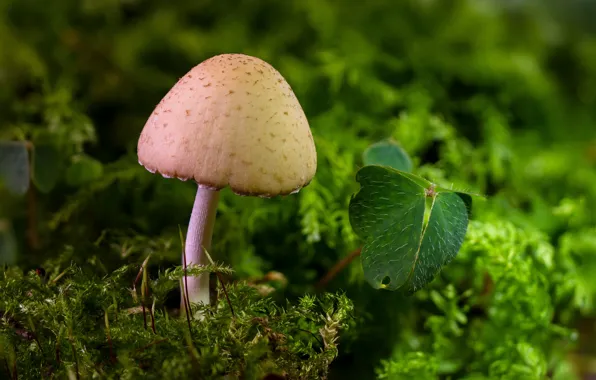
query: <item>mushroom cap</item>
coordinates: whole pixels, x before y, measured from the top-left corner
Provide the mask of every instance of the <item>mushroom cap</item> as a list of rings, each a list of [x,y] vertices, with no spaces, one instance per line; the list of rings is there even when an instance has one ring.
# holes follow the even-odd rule
[[[317,161],[316,150],[307,119],[292,89],[280,73],[269,64],[260,59],[241,54],[222,54],[203,61],[178,81],[157,106],[143,128],[138,143],[138,161],[149,171],[184,180],[192,179],[200,185],[214,189],[221,189],[228,186],[238,194],[268,197],[293,193],[308,184],[316,173]]]

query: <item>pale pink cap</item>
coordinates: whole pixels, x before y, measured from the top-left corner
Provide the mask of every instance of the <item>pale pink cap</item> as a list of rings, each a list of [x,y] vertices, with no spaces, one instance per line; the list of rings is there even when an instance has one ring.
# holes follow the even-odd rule
[[[279,72],[261,59],[240,54],[223,54],[211,58],[196,66],[179,81],[160,102],[145,125],[138,143],[138,160],[147,170],[183,180],[194,179],[198,184],[215,189],[220,189],[229,186],[236,194],[270,196],[293,193],[308,184],[316,173],[317,161],[316,150],[307,119],[292,89]]]

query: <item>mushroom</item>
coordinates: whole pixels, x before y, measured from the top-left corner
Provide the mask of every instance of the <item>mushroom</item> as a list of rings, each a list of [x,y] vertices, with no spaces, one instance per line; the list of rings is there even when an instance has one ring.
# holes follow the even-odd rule
[[[221,189],[229,186],[234,193],[241,195],[259,196],[265,198],[296,193],[311,181],[316,171],[317,161],[315,146],[307,119],[291,87],[277,70],[261,59],[241,54],[222,54],[203,61],[183,76],[158,104],[143,128],[138,143],[138,161],[150,172],[160,174],[164,177],[196,181],[198,187],[189,223],[185,247],[186,264],[208,264],[204,250],[210,250],[213,229]],[[186,278],[189,302],[209,304],[209,274]]]

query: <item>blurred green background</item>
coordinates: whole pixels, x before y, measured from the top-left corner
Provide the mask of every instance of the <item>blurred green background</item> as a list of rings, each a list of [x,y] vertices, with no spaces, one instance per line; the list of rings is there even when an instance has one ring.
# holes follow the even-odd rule
[[[411,297],[373,290],[364,282],[358,259],[326,285],[328,290],[344,289],[356,304],[357,327],[342,336],[339,358],[332,365],[332,378],[441,378],[574,379],[582,373],[596,373],[596,306],[596,23],[596,1],[469,0],[285,0],[52,0],[0,0],[0,139],[26,142],[31,155],[31,187],[22,195],[0,186],[0,261],[32,269],[45,260],[99,262],[111,269],[125,262],[141,261],[150,252],[160,257],[160,267],[179,263],[178,225],[186,228],[195,192],[193,184],[151,175],[136,163],[136,142],[147,117],[172,85],[192,67],[215,54],[242,53],[265,59],[280,71],[291,84],[311,124],[320,160],[316,179],[296,196],[270,200],[240,197],[223,190],[212,250],[217,259],[234,267],[237,279],[259,279],[271,271],[281,272],[289,281],[272,295],[281,300],[316,291],[316,282],[337,262],[361,245],[348,220],[347,206],[351,195],[359,189],[353,176],[362,163],[361,154],[369,144],[392,136],[412,155],[416,173],[436,182],[485,194],[488,200],[475,204],[473,219],[461,254],[428,287]]]

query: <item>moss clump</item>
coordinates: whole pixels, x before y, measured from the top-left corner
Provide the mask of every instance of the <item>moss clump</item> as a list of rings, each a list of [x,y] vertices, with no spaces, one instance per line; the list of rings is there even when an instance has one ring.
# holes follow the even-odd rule
[[[320,297],[305,295],[297,303],[283,307],[245,283],[228,284],[217,305],[211,308],[192,304],[193,312],[201,310],[208,316],[202,320],[190,321],[167,307],[168,300],[178,289],[184,271],[179,267],[158,274],[152,280],[144,269],[136,276],[139,267],[125,266],[101,278],[89,270],[73,265],[56,275],[44,277],[39,270],[25,273],[14,268],[4,269],[0,274],[0,292],[3,296],[0,302],[0,378],[112,378],[125,379],[224,378],[261,379],[271,374],[287,379],[326,379],[329,364],[336,358],[338,333],[352,324],[352,304],[344,294],[325,294]],[[191,269],[190,273],[208,271],[224,274],[232,272],[227,267],[215,266]]]

